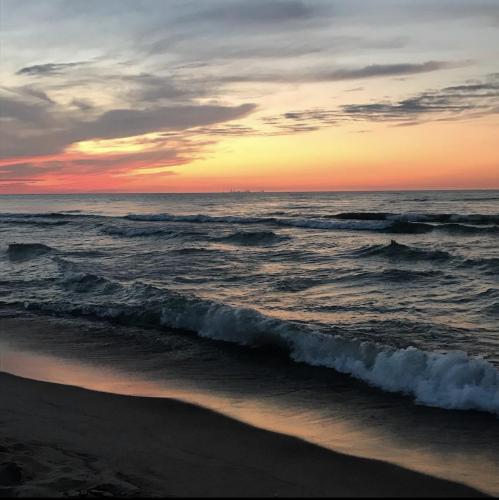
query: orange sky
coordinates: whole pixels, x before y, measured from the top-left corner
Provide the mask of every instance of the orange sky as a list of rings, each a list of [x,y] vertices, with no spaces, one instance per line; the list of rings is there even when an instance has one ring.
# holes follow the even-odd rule
[[[0,89],[0,193],[225,191],[233,189],[265,191],[499,188],[499,117],[498,29],[490,15],[490,1],[476,1],[474,9],[457,0],[458,10],[451,16],[445,0],[431,4],[421,0],[419,12],[408,6],[396,9],[390,1],[380,0],[378,23],[355,2],[338,2],[336,11],[330,11],[328,2],[288,0],[248,3],[211,0],[198,7],[173,1],[137,0],[126,15],[118,2],[111,0],[104,6],[93,0],[55,12],[50,5],[2,0],[1,42],[5,53],[0,70],[4,84]],[[63,43],[64,35],[85,27],[89,35]],[[87,20],[94,19],[109,29],[93,31]],[[432,23],[419,13],[431,8]],[[221,43],[219,30],[223,29],[226,43]]]

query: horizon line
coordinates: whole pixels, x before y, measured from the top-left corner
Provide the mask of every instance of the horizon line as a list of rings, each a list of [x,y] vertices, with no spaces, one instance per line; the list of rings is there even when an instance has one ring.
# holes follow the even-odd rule
[[[138,191],[113,191],[56,192],[24,193],[0,193],[0,196],[62,196],[85,195],[178,195],[197,194],[201,195],[206,194],[232,194],[236,195],[241,194],[298,194],[321,193],[380,193],[413,192],[426,192],[481,191],[499,191],[499,187],[491,188],[429,188],[375,189],[314,190],[292,191],[243,190],[237,191],[230,190],[224,191],[175,191],[153,192],[146,191],[142,192]]]

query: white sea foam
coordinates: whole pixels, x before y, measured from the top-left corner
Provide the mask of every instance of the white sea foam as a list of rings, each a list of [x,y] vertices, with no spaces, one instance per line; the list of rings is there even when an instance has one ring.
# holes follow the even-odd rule
[[[162,323],[167,326],[184,328],[196,331],[202,336],[247,345],[270,343],[288,348],[292,360],[312,365],[332,368],[339,372],[348,374],[386,391],[402,393],[414,397],[418,403],[449,409],[471,409],[499,413],[499,373],[496,368],[484,359],[470,357],[464,352],[435,353],[426,352],[413,347],[395,350],[383,345],[302,330],[291,324],[264,315],[250,309],[241,309],[212,303],[209,307],[200,304],[191,306],[181,313],[169,311],[166,307],[162,312]]]
[[[413,397],[420,404],[448,409],[477,410],[499,414],[499,371],[484,359],[471,357],[465,353],[456,351],[446,353],[428,352],[412,347],[397,349],[380,344],[321,333],[310,327],[271,317],[249,308],[241,308],[157,288],[137,282],[127,286],[83,274],[76,274],[73,269],[67,269],[63,283],[70,292],[78,291],[78,303],[63,302],[56,304],[30,304],[26,306],[60,312],[89,315],[110,319],[116,318],[136,324],[145,322],[158,328],[188,330],[207,338],[235,343],[244,346],[275,345],[287,352],[292,360],[310,365],[329,368],[354,377],[386,391],[400,393]],[[89,302],[79,303],[83,294],[97,292]]]

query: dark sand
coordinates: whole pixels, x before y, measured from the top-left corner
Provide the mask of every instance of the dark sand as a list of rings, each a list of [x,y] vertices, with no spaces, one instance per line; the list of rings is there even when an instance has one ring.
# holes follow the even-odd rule
[[[81,495],[146,496],[414,496],[481,496],[477,492],[465,486],[427,476],[386,463],[339,454],[291,437],[257,429],[203,408],[169,399],[130,397],[90,391],[78,388],[23,379],[0,372],[0,496],[77,496]]]

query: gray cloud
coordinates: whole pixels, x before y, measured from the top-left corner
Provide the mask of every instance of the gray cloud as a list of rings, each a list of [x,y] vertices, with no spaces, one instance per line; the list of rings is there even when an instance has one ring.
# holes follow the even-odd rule
[[[18,97],[14,98],[6,95],[0,95],[0,119],[3,123],[7,122],[10,124],[20,123],[28,125],[32,124],[37,127],[48,126],[53,122],[53,118],[47,110],[47,106],[48,102],[40,102],[37,100],[34,102],[19,99]],[[7,132],[3,128],[2,133]]]
[[[336,125],[343,122],[349,121],[393,122],[400,126],[418,125],[421,121],[470,119],[499,113],[499,74],[491,74],[485,81],[468,83],[435,90],[429,90],[398,101],[386,101],[358,104],[350,104],[331,109],[318,108],[288,112],[277,116],[264,118],[263,122],[284,133],[294,133]]]
[[[431,72],[449,68],[456,65],[452,63],[439,61],[427,61],[427,62],[416,64],[409,63],[397,64],[374,64],[355,69],[342,69],[330,71],[318,76],[324,80],[335,81],[361,79],[378,77],[395,76],[408,75]]]
[[[86,62],[73,62],[69,63],[48,63],[29,66],[24,67],[19,70],[15,73],[19,75],[36,76],[46,76],[57,75],[61,74],[69,69],[86,64]]]
[[[329,82],[366,79],[370,78],[385,77],[404,76],[432,72],[455,67],[464,63],[456,63],[440,61],[429,61],[422,63],[375,64],[357,68],[348,68],[328,70],[313,70],[296,74],[275,73],[261,74],[245,74],[222,77],[222,81],[234,83],[241,82],[267,82],[284,83]]]
[[[77,140],[96,139],[110,139],[134,136],[162,130],[184,130],[199,126],[204,126],[228,121],[246,116],[256,108],[254,104],[245,104],[235,107],[208,105],[195,105],[160,107],[144,110],[119,109],[106,112],[95,120],[88,122],[82,122],[75,126],[72,134]]]
[[[210,90],[206,83],[191,81],[193,80],[184,81],[178,80],[171,77],[160,76],[151,74],[141,74],[139,75],[128,76],[124,78],[116,77],[120,80],[132,83],[136,87],[129,94],[132,100],[139,102],[145,102],[147,103],[166,100],[171,101],[187,101],[193,98],[197,98],[206,96]]]
[[[94,118],[86,120],[66,109],[41,103],[36,104],[0,96],[0,118],[4,123],[8,123],[9,127],[3,127],[0,148],[0,157],[44,155],[61,152],[65,147],[76,142],[93,139],[113,139],[130,137],[160,131],[181,131],[193,128],[218,124],[244,117],[256,109],[254,104],[245,104],[238,106],[206,105],[181,105],[161,106],[145,109],[116,109],[105,112]]]
[[[480,116],[496,113],[499,102],[499,78],[492,74],[487,82],[475,83],[447,87],[437,90],[426,91],[411,97],[397,101],[377,102],[365,104],[354,104],[343,106],[340,113],[343,118],[347,118],[374,121],[413,121],[419,118],[428,119],[449,119],[453,120]]]
[[[77,108],[82,111],[89,111],[94,109],[94,105],[88,101],[84,99],[74,99],[71,101],[71,105]]]
[[[61,170],[62,166],[61,162],[55,162],[51,163],[47,163],[42,165],[37,165],[30,163],[19,163],[0,165],[0,182],[12,182],[25,181],[27,177],[30,181],[39,176],[43,176],[45,174]]]
[[[206,21],[218,23],[256,24],[260,25],[265,24],[270,24],[275,27],[276,23],[284,23],[304,20],[318,16],[318,6],[301,0],[252,0],[249,2],[245,0],[237,0],[215,4],[212,2],[211,8],[203,9],[195,13],[180,18],[179,21]]]

